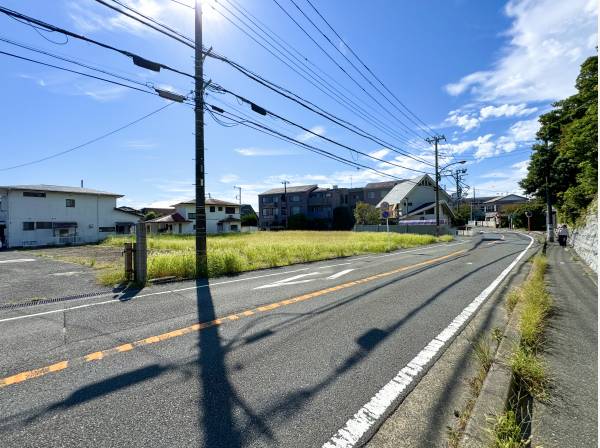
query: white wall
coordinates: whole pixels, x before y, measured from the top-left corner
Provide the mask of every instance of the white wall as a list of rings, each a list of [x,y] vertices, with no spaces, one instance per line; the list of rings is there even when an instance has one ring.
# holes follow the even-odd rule
[[[206,218],[207,234],[214,234],[218,233],[217,222],[231,216],[236,219],[240,219],[240,206],[234,206],[235,212],[234,214],[229,214],[225,213],[225,206],[214,205],[206,205]],[[184,218],[193,220],[194,222],[187,224],[185,233],[191,234],[195,232],[193,225],[196,223],[194,218],[189,218],[189,214],[195,214],[195,205],[191,204],[178,204],[176,207],[176,212],[183,216]],[[228,222],[224,226],[224,232],[231,231]],[[173,229],[173,233],[177,233],[174,225]],[[214,207],[215,212],[211,212],[211,207]],[[237,231],[241,231],[239,223]],[[219,211],[219,207],[221,207],[221,211]]]
[[[25,197],[22,190],[0,191],[2,198],[2,207],[7,225],[7,238],[9,247],[19,247],[25,244],[32,245],[46,245],[56,243],[55,231],[50,229],[23,230],[23,222],[76,222],[78,226],[70,231],[76,233],[79,238],[78,242],[85,243],[96,242],[115,232],[99,232],[100,227],[115,227],[115,222],[136,222],[140,219],[134,215],[115,210],[117,197],[75,193],[45,192],[47,197]],[[75,199],[75,207],[66,207],[66,199]]]

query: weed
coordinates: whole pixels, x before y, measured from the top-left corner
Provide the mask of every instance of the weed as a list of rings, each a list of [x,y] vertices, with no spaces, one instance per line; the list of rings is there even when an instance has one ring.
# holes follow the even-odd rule
[[[546,372],[546,368],[539,356],[523,347],[519,347],[513,354],[510,360],[511,368],[515,377],[519,384],[518,385],[523,387],[531,396],[541,401],[547,398],[547,390],[548,380]]]
[[[493,419],[492,440],[492,446],[495,448],[525,448],[529,445],[529,441],[523,438],[522,430],[513,411],[508,411],[505,413],[497,416]]]
[[[437,238],[431,235],[391,234],[372,232],[353,232],[284,231],[280,232],[260,232],[249,234],[210,235],[207,240],[208,265],[207,270],[209,278],[252,270],[368,253],[377,253],[429,244],[441,241],[449,241],[453,238],[447,235]],[[194,248],[195,240],[193,235],[153,235],[148,237],[148,278],[171,276],[182,278],[195,278],[195,255]],[[112,247],[122,247],[124,242],[131,241],[132,237],[110,236],[100,245]],[[114,284],[118,276],[115,272],[111,273],[103,273],[99,276],[102,284]],[[119,281],[125,280],[123,272]]]
[[[520,299],[522,294],[522,292],[520,288],[513,288],[509,293],[506,298],[506,307],[510,315],[513,311]]]
[[[496,342],[497,346],[499,346],[501,342],[504,337],[503,331],[501,328],[497,327],[496,327],[492,330],[491,334],[494,341]]]

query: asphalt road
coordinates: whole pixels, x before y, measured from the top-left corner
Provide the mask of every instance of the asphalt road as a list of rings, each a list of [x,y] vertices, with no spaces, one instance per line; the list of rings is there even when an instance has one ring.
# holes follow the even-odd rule
[[[38,256],[39,251],[19,250],[0,251],[0,305],[67,296],[79,295],[82,291],[89,292],[110,291],[110,288],[99,286],[96,280],[96,274],[93,269],[77,264],[64,262]]]
[[[516,234],[489,234],[450,243],[381,255],[363,256],[247,273],[239,276],[211,280],[210,284],[186,282],[153,287],[135,295],[119,295],[44,305],[33,308],[0,311],[0,439],[3,447],[88,446],[300,447],[321,447],[366,403],[467,306],[528,246],[530,239]]]

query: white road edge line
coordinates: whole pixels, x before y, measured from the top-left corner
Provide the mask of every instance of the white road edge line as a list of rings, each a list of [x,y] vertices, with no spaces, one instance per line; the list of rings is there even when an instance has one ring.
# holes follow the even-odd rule
[[[329,277],[326,278],[332,280],[332,279],[336,279],[351,272],[355,270],[356,269],[346,269],[329,276]]]
[[[140,298],[160,295],[204,288],[208,286],[216,286],[274,276],[304,271],[312,268],[306,267],[289,271],[279,272],[257,276],[214,283],[207,285],[194,286],[170,290],[161,291],[136,295],[135,298]],[[60,313],[73,310],[121,302],[124,302],[120,298],[97,302],[42,312],[17,316],[8,318],[0,319],[0,323],[46,315]],[[356,258],[351,261],[367,258],[377,258],[403,254],[417,251],[430,249],[443,246],[448,247],[467,243],[467,240],[450,244],[442,244],[404,251],[396,253],[373,257],[371,256]],[[95,296],[98,298],[102,297],[115,296],[113,292],[103,295]],[[52,305],[52,303],[47,303],[42,305]]]
[[[471,302],[446,328],[435,337],[391,380],[373,396],[369,402],[359,409],[357,413],[347,421],[345,425],[333,435],[329,441],[324,444],[321,448],[353,448],[368,434],[374,430],[374,426],[380,419],[384,417],[390,408],[405,390],[423,375],[431,367],[430,363],[442,348],[448,344],[481,305],[524,256],[534,243],[534,239],[528,235],[524,235],[530,238],[530,243],[500,275]]]
[[[0,263],[16,263],[29,262],[36,261],[36,259],[9,259],[7,260],[0,260]]]

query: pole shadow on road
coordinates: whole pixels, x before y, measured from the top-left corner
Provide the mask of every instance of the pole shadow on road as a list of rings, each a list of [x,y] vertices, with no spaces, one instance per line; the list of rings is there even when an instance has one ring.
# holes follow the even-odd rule
[[[357,347],[345,360],[328,375],[320,380],[317,384],[290,392],[262,412],[260,418],[273,423],[292,418],[312,397],[332,384],[341,376],[348,373],[354,366],[365,360],[378,345],[398,330],[406,323],[431,304],[444,292],[450,288],[458,286],[464,279],[502,260],[513,256],[520,251],[516,251],[496,259],[469,272],[444,287],[430,297],[426,301],[415,307],[394,323],[382,329],[378,328],[371,328],[367,330],[355,340]],[[356,294],[344,300],[345,305],[375,291],[390,285],[398,281],[397,277],[365,293]],[[311,318],[316,315],[331,311],[333,307],[341,306],[337,304],[324,309],[302,314],[299,318],[303,320]],[[250,430],[250,424],[242,429],[242,434]],[[269,334],[275,334],[271,328]],[[426,267],[422,270],[430,269],[432,267]],[[296,319],[296,324],[301,320]]]

